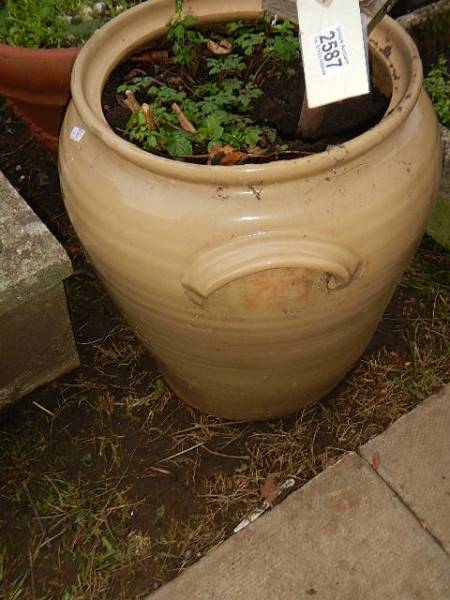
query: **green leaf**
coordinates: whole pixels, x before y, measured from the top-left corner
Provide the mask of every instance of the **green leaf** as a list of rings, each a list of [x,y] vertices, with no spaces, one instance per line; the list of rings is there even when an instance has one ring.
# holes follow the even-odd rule
[[[237,46],[241,47],[245,55],[249,56],[254,52],[255,47],[263,43],[266,36],[265,32],[254,33],[250,32],[246,32],[236,38],[235,43]]]
[[[441,55],[437,62],[429,72],[424,81],[425,88],[430,96],[440,122],[446,126],[450,126],[450,75],[447,66],[447,61],[444,55]]]
[[[252,127],[254,128],[250,128],[245,131],[245,144],[250,145],[255,145],[259,140],[262,134],[262,130],[258,127]]]
[[[198,19],[196,16],[192,15],[186,15],[183,20],[184,25],[189,26],[191,26],[195,24],[198,20]]]
[[[144,148],[151,151],[157,147],[158,147],[158,138],[156,134],[151,132],[150,132],[145,136],[144,143]]]
[[[219,139],[222,135],[224,130],[222,126],[220,117],[218,113],[213,113],[208,116],[205,121],[205,125],[208,131],[209,136],[207,137],[214,139]]]
[[[233,21],[235,22],[230,22],[226,24],[227,31],[230,33],[233,33],[237,31],[243,27],[244,26],[242,21]]]
[[[239,72],[245,69],[246,65],[240,56],[234,54],[230,54],[229,56],[217,58],[213,58],[207,59],[208,72],[211,75],[222,73],[228,73]]]
[[[103,25],[103,20],[99,18],[95,19],[89,19],[83,20],[77,23],[73,23],[67,24],[67,32],[72,35],[81,40],[85,40],[89,39],[96,30]]]
[[[140,126],[145,126],[146,124],[146,118],[144,112],[141,110],[140,110],[136,113],[137,115],[137,125]]]
[[[188,156],[192,155],[193,151],[192,144],[190,140],[185,133],[177,132],[170,137],[166,144],[166,149],[169,154],[176,157]]]

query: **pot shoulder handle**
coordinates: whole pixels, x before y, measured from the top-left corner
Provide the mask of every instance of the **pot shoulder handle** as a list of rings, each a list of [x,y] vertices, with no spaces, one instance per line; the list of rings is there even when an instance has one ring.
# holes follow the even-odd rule
[[[200,303],[214,292],[230,282],[249,275],[266,270],[284,268],[305,268],[326,273],[331,276],[328,283],[329,289],[343,288],[350,283],[361,266],[361,260],[352,250],[338,243],[296,233],[278,232],[256,234],[238,238],[205,248],[193,257],[193,261],[182,277],[181,282],[186,291],[194,302]]]

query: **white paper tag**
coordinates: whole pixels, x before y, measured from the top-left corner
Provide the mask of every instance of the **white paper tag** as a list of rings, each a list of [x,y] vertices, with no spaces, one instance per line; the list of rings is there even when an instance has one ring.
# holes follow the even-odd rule
[[[303,63],[305,74],[308,107],[313,108],[368,93],[370,89],[364,39],[359,4],[359,0],[297,0]]]
[[[69,137],[73,140],[77,142],[80,142],[84,136],[86,132],[84,129],[76,126],[74,126],[71,131]]]

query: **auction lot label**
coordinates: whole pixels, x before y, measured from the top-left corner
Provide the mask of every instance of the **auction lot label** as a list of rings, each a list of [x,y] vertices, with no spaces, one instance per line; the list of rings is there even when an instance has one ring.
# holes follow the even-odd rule
[[[370,89],[362,22],[358,0],[297,0],[301,44],[306,86],[308,107],[313,108],[368,93]]]

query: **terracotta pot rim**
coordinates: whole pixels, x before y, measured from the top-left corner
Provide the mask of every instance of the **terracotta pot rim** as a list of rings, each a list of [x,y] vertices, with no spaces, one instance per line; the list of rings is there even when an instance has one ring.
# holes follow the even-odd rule
[[[81,47],[55,48],[30,48],[19,46],[14,46],[2,43],[0,43],[0,55],[4,56],[8,55],[14,56],[18,54],[25,58],[31,55],[42,55],[50,53],[54,55],[71,55],[79,53]]]
[[[118,136],[110,127],[104,117],[101,105],[101,94],[105,83],[112,69],[133,50],[162,35],[166,25],[157,24],[152,28],[148,26],[159,11],[165,14],[168,4],[167,0],[151,0],[126,11],[110,21],[93,35],[82,48],[75,62],[71,82],[72,99],[84,127],[125,159],[144,169],[175,179],[207,184],[232,185],[282,181],[301,176],[306,177],[318,172],[341,166],[363,154],[394,132],[406,119],[414,107],[421,92],[423,77],[422,66],[418,51],[412,39],[399,24],[389,17],[385,17],[371,36],[371,47],[391,73],[393,92],[389,109],[381,121],[371,129],[341,145],[311,156],[262,164],[251,164],[229,167],[197,165],[157,156],[147,152]],[[200,22],[215,22],[240,18],[256,18],[262,11],[260,0],[254,0],[236,14],[212,5],[210,0],[193,0],[189,7],[199,18]],[[407,75],[402,78],[400,66]]]

